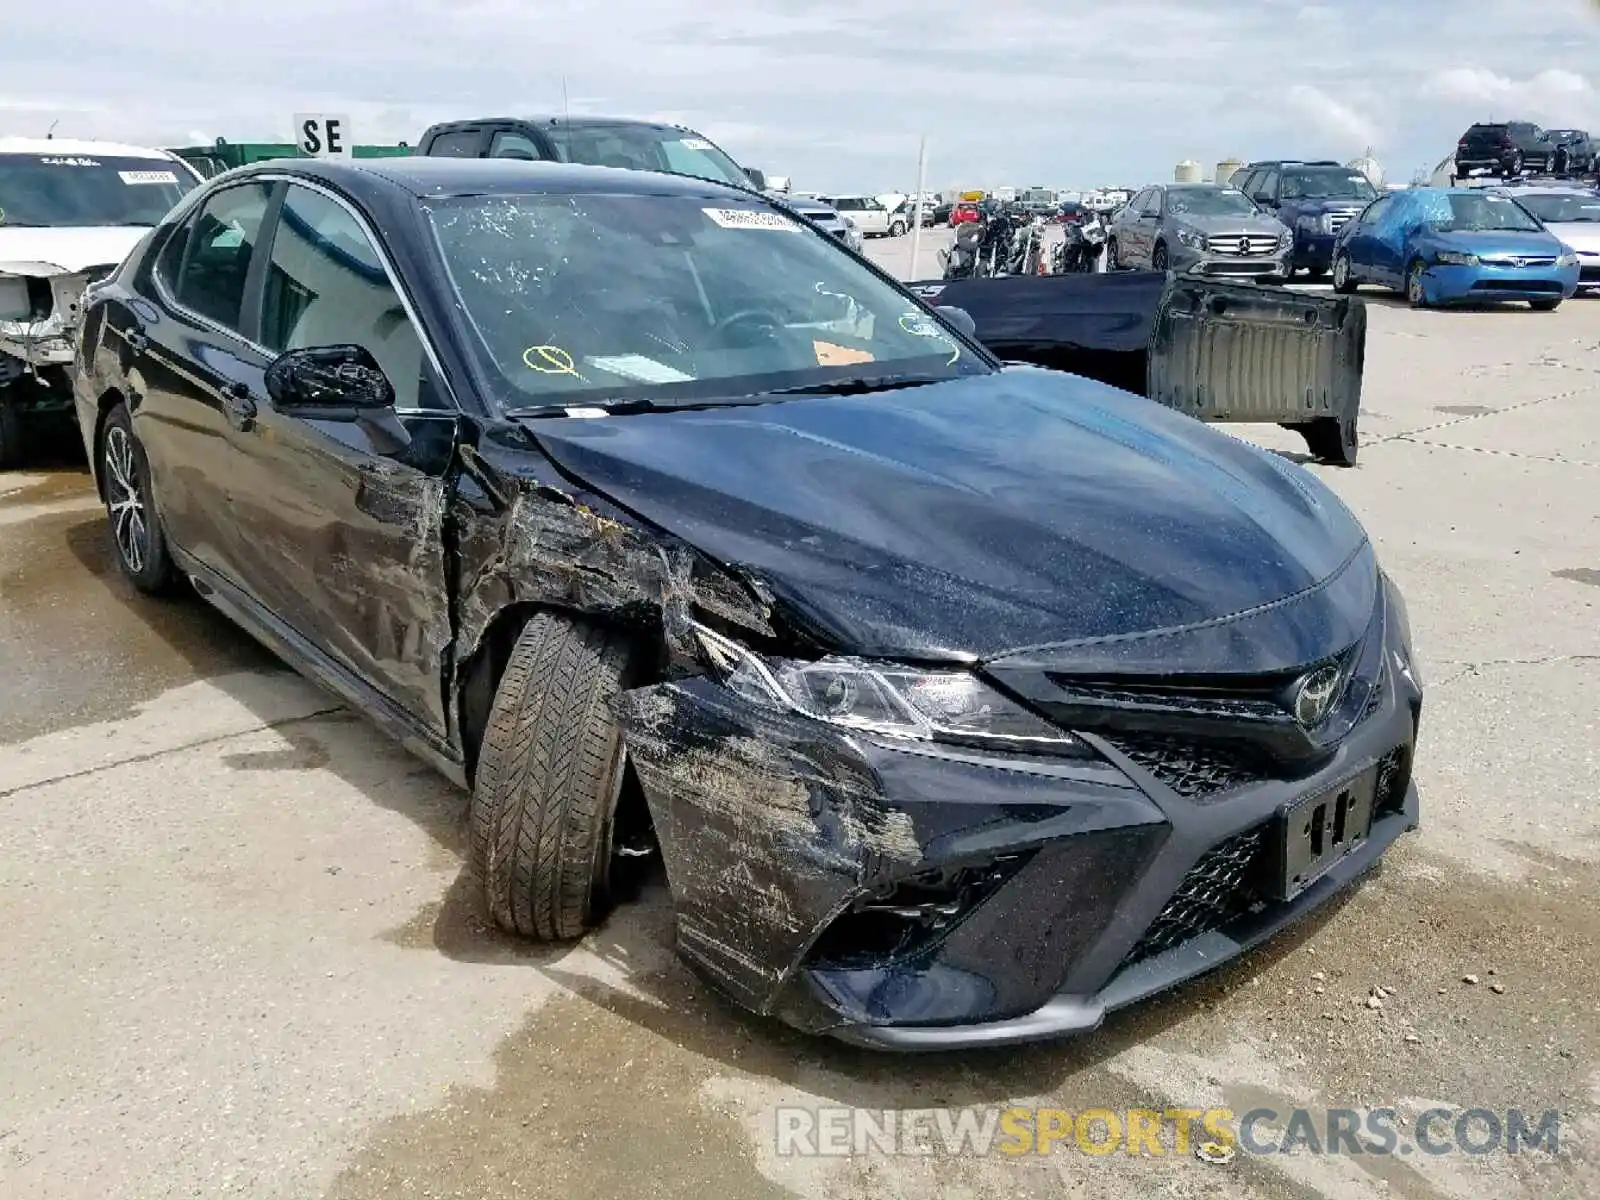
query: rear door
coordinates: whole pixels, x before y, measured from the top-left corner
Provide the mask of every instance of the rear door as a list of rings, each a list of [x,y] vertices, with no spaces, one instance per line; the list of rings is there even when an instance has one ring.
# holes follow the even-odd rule
[[[264,358],[245,333],[249,326],[248,284],[260,271],[259,240],[274,194],[274,184],[245,182],[213,192],[186,223],[174,231],[156,258],[148,286],[154,302],[131,308],[131,323],[119,330],[130,351],[129,376],[139,387],[133,410],[134,424],[152,467],[158,509],[168,538],[180,549],[233,583],[239,581],[238,536],[228,516],[229,457],[228,437],[245,397],[260,389]]]
[[[233,518],[249,536],[248,583],[286,625],[445,745],[442,660],[451,636],[442,534],[447,473],[452,462],[457,416],[415,320],[372,231],[352,206],[331,193],[299,182],[288,184],[261,274],[259,341],[274,355],[289,349],[354,344],[370,350],[396,390],[395,412],[413,440],[403,451],[387,452],[361,425],[308,419],[277,410],[264,398],[250,427],[232,431]]]

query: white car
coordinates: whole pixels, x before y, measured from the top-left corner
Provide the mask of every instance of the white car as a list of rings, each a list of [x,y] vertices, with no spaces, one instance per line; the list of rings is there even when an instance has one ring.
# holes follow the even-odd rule
[[[65,372],[75,354],[75,337],[84,294],[88,285],[111,274],[135,246],[201,178],[191,167],[169,151],[105,142],[56,139],[0,138],[0,467],[15,461],[21,452],[23,416],[71,406],[71,389]],[[21,390],[26,376],[34,385]]]
[[[877,197],[864,195],[821,196],[823,202],[830,204],[858,228],[864,237],[883,236],[899,236],[907,232],[908,224],[906,218],[893,215]]]
[[[1494,187],[1495,192],[1513,198],[1543,224],[1547,230],[1577,254],[1580,271],[1579,290],[1600,288],[1600,192],[1575,185],[1552,185]]]

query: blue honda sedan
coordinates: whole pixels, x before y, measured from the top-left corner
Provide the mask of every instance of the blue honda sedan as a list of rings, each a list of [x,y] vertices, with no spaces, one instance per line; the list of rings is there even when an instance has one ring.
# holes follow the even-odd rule
[[[1513,198],[1476,189],[1422,187],[1393,192],[1377,199],[1343,228],[1335,244],[1332,267],[1334,290],[1350,295],[1362,284],[1375,284],[1402,291],[1414,307],[1465,301],[1527,301],[1534,310],[1550,311],[1575,293],[1579,279],[1578,257]]]

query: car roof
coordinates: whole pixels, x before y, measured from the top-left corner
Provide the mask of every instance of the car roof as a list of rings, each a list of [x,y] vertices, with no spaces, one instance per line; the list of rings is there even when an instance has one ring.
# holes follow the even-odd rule
[[[114,142],[83,139],[0,137],[0,154],[34,154],[58,156],[80,156],[99,155],[109,157],[125,157],[171,159],[176,157],[166,150]]]
[[[1285,160],[1261,160],[1249,163],[1244,169],[1251,169],[1265,167],[1339,167],[1343,165],[1334,160],[1302,160],[1289,159]]]
[[[403,156],[372,159],[284,159],[254,164],[244,173],[275,172],[296,174],[357,192],[385,185],[422,197],[505,194],[625,194],[678,196],[738,200],[761,195],[756,192],[693,177],[623,168],[539,161],[419,156]]]
[[[563,126],[574,128],[616,127],[643,127],[655,130],[697,133],[689,127],[673,123],[624,117],[580,115],[576,116],[544,115],[522,115],[518,116],[495,116],[467,118],[436,123],[435,128],[466,126],[499,123],[516,123],[559,128]]]

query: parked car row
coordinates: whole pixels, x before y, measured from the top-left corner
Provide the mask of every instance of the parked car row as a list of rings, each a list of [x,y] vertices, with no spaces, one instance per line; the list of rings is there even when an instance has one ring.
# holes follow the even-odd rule
[[[1563,175],[1586,175],[1595,173],[1599,145],[1585,130],[1569,128],[1545,130],[1533,122],[1512,120],[1504,122],[1475,123],[1459,138],[1455,154],[1455,174],[1461,179],[1482,172],[1514,177],[1529,171]]]
[[[1107,252],[1108,269],[1145,269],[1283,283],[1303,267],[1314,277],[1332,270],[1335,290],[1349,295],[1365,284],[1391,287],[1418,307],[1466,301],[1525,301],[1536,310],[1552,311],[1581,287],[1600,287],[1600,191],[1574,184],[1514,182],[1493,187],[1412,188],[1380,193],[1362,173],[1329,161],[1275,160],[1252,163],[1231,177],[1237,185],[1161,184],[1144,188],[1113,218]]]

